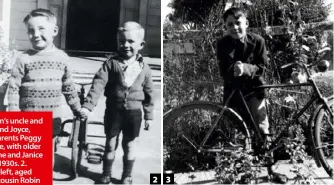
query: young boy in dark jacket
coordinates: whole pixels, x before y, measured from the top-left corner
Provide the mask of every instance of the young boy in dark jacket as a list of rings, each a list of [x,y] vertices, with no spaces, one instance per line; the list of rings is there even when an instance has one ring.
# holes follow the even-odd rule
[[[103,64],[101,69],[97,73],[94,78],[92,86],[88,94],[82,110],[87,115],[96,106],[99,98],[103,91],[106,98],[106,107],[104,119],[104,123],[106,138],[106,145],[103,160],[103,173],[100,183],[107,184],[111,182],[111,171],[117,145],[118,136],[122,130],[123,135],[122,146],[124,152],[123,161],[123,165],[122,184],[132,184],[131,174],[135,159],[135,146],[139,135],[142,118],[142,112],[141,108],[143,108],[145,123],[145,128],[148,128],[152,121],[153,117],[153,83],[150,68],[147,63],[143,62],[143,58],[138,52],[145,46],[144,37],[144,30],[137,22],[127,22],[119,29],[118,36],[118,44],[119,48],[117,54],[111,57]]]
[[[267,60],[267,53],[264,39],[259,35],[252,33],[247,33],[248,24],[246,12],[238,8],[230,8],[224,13],[223,18],[226,28],[226,36],[225,36],[217,42],[217,55],[219,62],[220,73],[224,80],[224,100],[226,100],[230,95],[235,86],[243,86],[242,91],[243,95],[250,94],[252,91],[251,87],[262,85],[265,83],[263,78],[264,70]],[[268,141],[269,128],[269,124],[265,104],[266,93],[262,88],[261,90],[256,90],[254,94],[247,97],[246,102],[254,119],[255,123],[259,125],[260,130]],[[277,182],[285,183],[287,179],[284,175],[274,172],[270,163],[267,171]],[[241,108],[237,106],[240,104],[238,99],[232,97],[230,104],[234,107]]]

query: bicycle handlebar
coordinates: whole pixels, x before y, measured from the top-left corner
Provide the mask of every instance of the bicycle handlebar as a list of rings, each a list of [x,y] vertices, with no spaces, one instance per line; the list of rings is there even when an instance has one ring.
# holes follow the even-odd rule
[[[78,82],[74,82],[75,84],[83,86],[90,85],[93,83],[91,82],[82,83]]]
[[[318,51],[317,52],[319,56],[320,54],[323,55],[319,57],[316,62],[314,62],[310,64],[301,63],[295,62],[288,63],[281,66],[279,67],[282,69],[284,69],[293,65],[297,65],[307,67],[305,68],[310,68],[316,65],[320,62],[321,62],[323,58],[324,58],[327,53],[327,52],[331,50],[329,47],[326,47]]]

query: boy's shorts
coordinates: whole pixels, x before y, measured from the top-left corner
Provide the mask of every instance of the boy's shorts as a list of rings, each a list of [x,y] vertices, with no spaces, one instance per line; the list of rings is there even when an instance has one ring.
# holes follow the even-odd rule
[[[133,139],[139,136],[142,119],[142,113],[141,109],[130,110],[120,109],[106,109],[104,119],[104,127],[105,133],[107,137],[113,137],[118,135],[122,131],[123,135]]]

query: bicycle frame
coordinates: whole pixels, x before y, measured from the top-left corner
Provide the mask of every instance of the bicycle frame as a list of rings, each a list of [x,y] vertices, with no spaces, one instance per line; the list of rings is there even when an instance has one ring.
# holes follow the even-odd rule
[[[328,104],[327,103],[327,99],[323,97],[318,88],[316,84],[312,78],[310,73],[306,65],[302,64],[306,72],[308,79],[308,83],[290,84],[282,84],[268,85],[264,85],[253,88],[255,89],[259,89],[286,87],[310,86],[314,89],[313,95],[309,101],[304,105],[304,107],[299,110],[297,114],[295,114],[292,120],[287,123],[278,137],[274,140],[269,148],[265,153],[267,154],[280,147],[281,146],[274,146],[279,143],[284,136],[285,131],[288,130],[289,126],[295,123],[299,124],[298,119],[306,110],[306,109],[310,107],[313,102],[317,101],[325,106],[325,107],[330,114],[333,119],[333,113]],[[239,95],[242,101],[242,105],[247,115],[251,118],[250,123],[252,127],[256,131],[256,135],[260,140],[260,142],[264,142],[264,138],[263,138],[258,125],[256,124],[252,115],[248,107],[245,99],[240,89],[237,89],[232,91],[232,92],[225,102],[221,111],[218,117],[214,121],[214,122],[210,128],[209,132],[206,134],[199,147],[198,152],[204,151],[209,152],[217,152],[207,149],[203,149],[204,144],[206,143],[209,137],[223,115],[226,109],[228,108],[231,98],[236,95]]]

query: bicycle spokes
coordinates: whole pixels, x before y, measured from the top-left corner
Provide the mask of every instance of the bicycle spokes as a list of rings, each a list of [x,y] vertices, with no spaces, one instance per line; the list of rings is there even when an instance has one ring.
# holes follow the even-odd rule
[[[320,135],[321,141],[321,145],[316,148],[322,148],[326,156],[331,157],[329,158],[333,159],[333,129],[332,124],[326,123],[321,128]]]
[[[332,111],[327,110],[326,108],[322,108],[318,113],[315,122],[316,120],[315,127],[315,133],[316,151],[322,165],[329,175],[333,178],[334,176],[333,172],[334,166],[334,147],[333,122],[333,118]],[[330,102],[330,109],[334,109],[333,103],[334,102]]]
[[[166,164],[169,169],[174,168],[173,170],[176,171],[183,172],[181,171],[204,170],[213,169],[216,165],[216,152],[224,152],[233,151],[239,148],[244,148],[244,144],[246,140],[246,136],[241,132],[241,128],[233,118],[224,113],[203,145],[201,143],[218,117],[221,110],[221,108],[215,105],[204,105],[204,107],[195,105],[194,106],[184,107],[185,109],[169,117],[164,120],[164,144],[168,154],[169,155]]]

